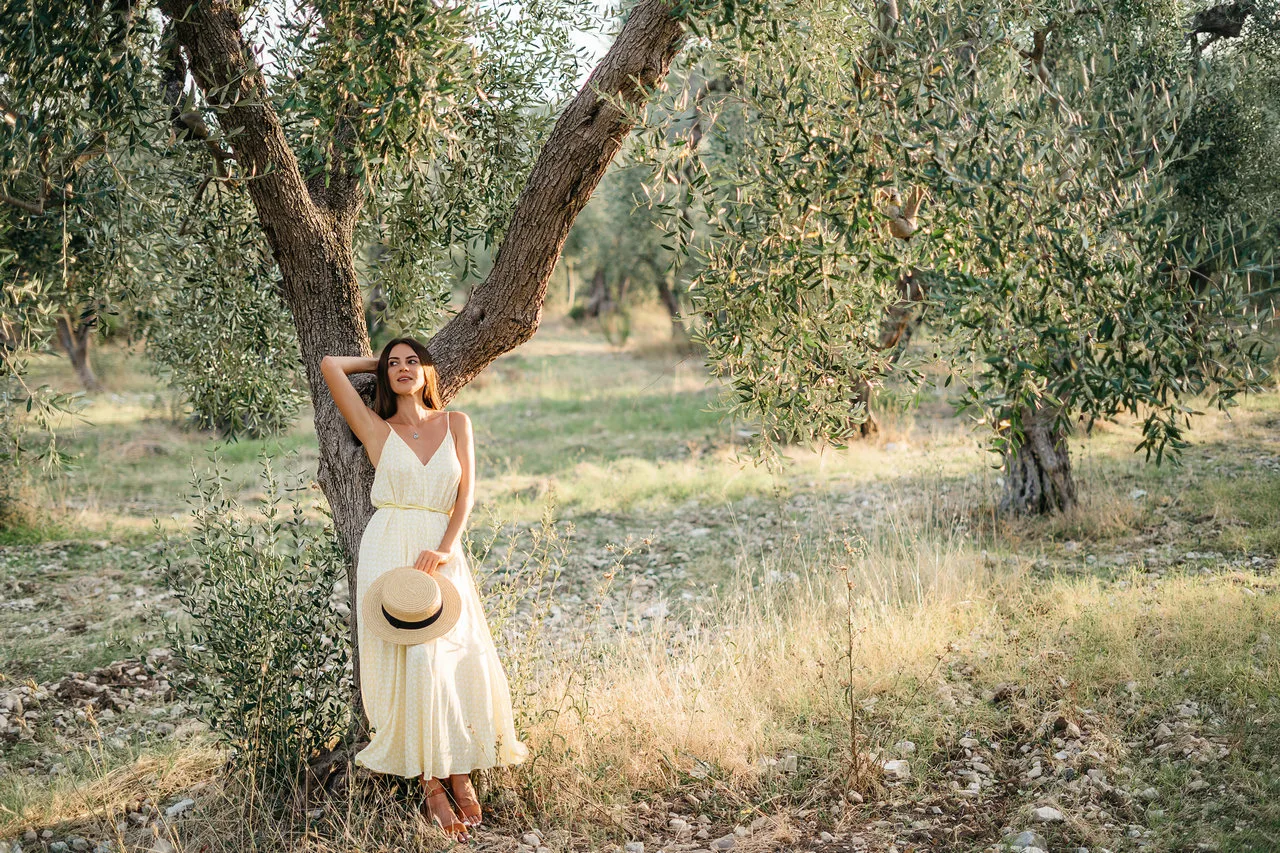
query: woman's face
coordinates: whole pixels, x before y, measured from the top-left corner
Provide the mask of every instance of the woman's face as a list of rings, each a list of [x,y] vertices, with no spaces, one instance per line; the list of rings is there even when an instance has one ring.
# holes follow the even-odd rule
[[[387,364],[388,380],[394,393],[398,395],[420,395],[425,384],[425,371],[416,352],[408,344],[397,344],[390,352]]]

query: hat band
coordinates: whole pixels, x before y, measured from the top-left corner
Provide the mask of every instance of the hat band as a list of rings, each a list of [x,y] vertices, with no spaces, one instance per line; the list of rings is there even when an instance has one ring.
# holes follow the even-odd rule
[[[433,615],[424,620],[412,621],[400,620],[387,612],[384,607],[380,608],[384,617],[390,625],[398,629],[419,629],[428,627],[438,620],[444,612],[443,602],[441,606]]]

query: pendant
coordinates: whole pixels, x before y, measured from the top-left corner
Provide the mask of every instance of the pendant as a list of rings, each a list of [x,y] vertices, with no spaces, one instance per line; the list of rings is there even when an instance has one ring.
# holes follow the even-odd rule
[[[412,436],[415,440],[419,438],[419,434],[416,432],[414,432]]]

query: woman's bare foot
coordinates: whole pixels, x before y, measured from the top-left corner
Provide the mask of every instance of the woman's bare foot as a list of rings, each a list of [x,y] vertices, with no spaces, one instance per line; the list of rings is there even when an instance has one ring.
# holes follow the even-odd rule
[[[482,820],[482,813],[476,792],[468,774],[454,774],[449,777],[454,799],[462,813],[464,823],[469,827],[475,827],[480,825]]]
[[[465,843],[468,839],[467,825],[459,820],[449,801],[448,795],[440,780],[433,778],[427,780],[424,776],[420,781],[424,790],[427,816],[442,829],[444,833],[456,842]]]

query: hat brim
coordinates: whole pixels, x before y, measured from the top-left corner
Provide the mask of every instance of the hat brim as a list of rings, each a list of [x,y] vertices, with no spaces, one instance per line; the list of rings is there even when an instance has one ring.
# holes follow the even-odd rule
[[[439,617],[430,625],[419,628],[399,628],[387,621],[382,608],[382,593],[388,581],[394,579],[395,574],[403,570],[419,571],[411,566],[406,566],[383,573],[371,583],[363,598],[361,616],[367,629],[380,639],[399,645],[415,645],[431,641],[444,635],[456,625],[461,613],[461,598],[456,586],[439,572],[435,572],[431,576],[439,586],[442,602],[442,610]]]

